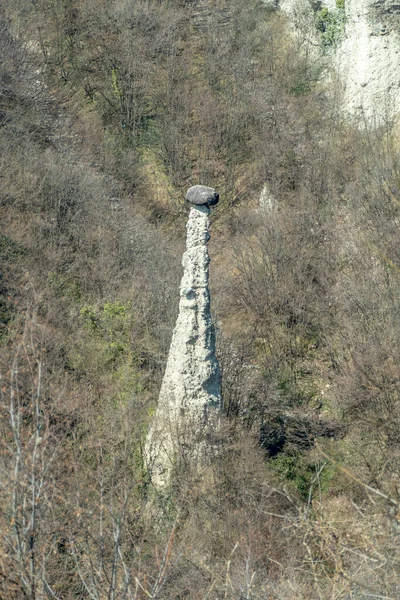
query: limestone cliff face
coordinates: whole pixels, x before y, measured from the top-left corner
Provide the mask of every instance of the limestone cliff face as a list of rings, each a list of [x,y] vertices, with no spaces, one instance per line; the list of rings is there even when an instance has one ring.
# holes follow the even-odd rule
[[[157,409],[145,448],[145,456],[152,482],[158,489],[168,486],[173,470],[186,461],[192,466],[204,464],[207,459],[207,439],[217,429],[221,401],[220,380],[220,373],[215,351],[215,334],[210,311],[209,274],[209,257],[207,247],[209,236],[209,216],[210,210],[207,205],[191,206],[187,227],[187,248],[182,261],[184,272],[180,288],[179,313],[174,331]]]
[[[337,53],[337,66],[344,88],[344,103],[350,113],[363,116],[370,122],[375,121],[379,124],[387,117],[391,118],[400,113],[400,0],[346,0],[346,25],[345,38]]]
[[[400,0],[345,0],[346,23],[342,42],[327,57],[327,64],[337,70],[343,90],[343,109],[351,116],[360,117],[368,123],[379,125],[387,118],[392,119],[399,116],[400,112]],[[315,53],[318,42],[318,36],[315,29],[315,13],[322,7],[326,7],[330,10],[336,10],[336,0],[280,0],[278,7],[287,14],[298,36],[311,42],[310,50]]]

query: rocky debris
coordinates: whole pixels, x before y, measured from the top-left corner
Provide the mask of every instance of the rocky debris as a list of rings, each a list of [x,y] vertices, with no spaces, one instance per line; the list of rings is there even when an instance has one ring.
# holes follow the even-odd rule
[[[201,185],[196,185],[189,188],[186,195],[186,199],[190,204],[197,205],[202,205],[211,206],[217,204],[219,200],[219,195],[213,188]]]
[[[182,261],[184,271],[180,287],[179,313],[173,335],[157,408],[145,447],[146,464],[153,484],[157,489],[165,489],[169,485],[173,472],[184,464],[196,470],[207,464],[212,448],[211,440],[218,429],[221,400],[220,372],[215,350],[215,333],[210,311],[209,274],[209,257],[207,247],[209,236],[209,205],[217,203],[218,195],[213,189],[202,186],[195,186],[189,190],[187,197],[192,204],[187,225],[187,248]]]

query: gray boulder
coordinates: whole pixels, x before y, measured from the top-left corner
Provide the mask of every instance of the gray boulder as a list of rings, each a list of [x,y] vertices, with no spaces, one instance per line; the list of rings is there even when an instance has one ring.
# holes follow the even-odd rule
[[[219,194],[213,188],[201,185],[196,185],[189,188],[186,195],[186,201],[193,205],[200,205],[211,206],[217,204],[219,200]]]

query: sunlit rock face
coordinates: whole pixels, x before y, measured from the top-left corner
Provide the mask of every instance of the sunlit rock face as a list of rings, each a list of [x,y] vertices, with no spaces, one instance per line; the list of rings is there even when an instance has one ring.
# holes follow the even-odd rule
[[[344,104],[350,113],[365,118],[367,122],[381,124],[400,113],[400,0],[346,0],[346,23],[345,38],[337,52],[337,66],[344,89]]]
[[[345,0],[346,23],[342,41],[337,46],[324,53],[321,45],[320,58],[325,57],[327,64],[337,71],[342,90],[342,109],[351,118],[356,118],[369,125],[381,125],[396,118],[400,113],[400,0]],[[308,40],[311,44],[310,49],[314,57],[320,41],[319,37],[315,29],[315,16],[321,8],[326,7],[330,11],[336,10],[336,0],[279,0],[279,9],[286,13],[299,39],[303,41]]]
[[[191,206],[187,226],[187,245],[182,262],[184,271],[180,287],[179,313],[173,335],[165,373],[160,393],[158,405],[148,437],[145,449],[146,465],[154,486],[160,490],[169,486],[174,470],[179,469],[186,464],[192,469],[207,464],[212,437],[218,428],[221,400],[220,373],[215,350],[215,333],[210,310],[209,273],[209,256],[207,248],[209,237],[209,205],[217,202],[219,198],[211,195],[214,201]],[[197,201],[211,188],[193,190],[191,198]]]

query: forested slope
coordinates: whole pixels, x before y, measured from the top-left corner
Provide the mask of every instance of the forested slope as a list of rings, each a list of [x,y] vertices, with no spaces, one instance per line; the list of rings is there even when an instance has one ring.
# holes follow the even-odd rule
[[[400,199],[399,141],[390,126],[356,129],[343,119],[340,109],[341,90],[327,74],[329,56],[313,52],[306,39],[293,37],[283,15],[258,1],[197,2],[171,1],[9,0],[0,7],[0,316],[1,426],[0,493],[0,597],[7,599],[243,599],[399,598],[399,452],[400,448],[399,296],[400,262],[398,238]],[[218,188],[222,200],[212,215],[211,266],[212,297],[223,377],[224,424],[222,449],[212,471],[199,481],[180,471],[173,491],[155,498],[143,460],[143,444],[156,403],[176,315],[186,215],[182,199],[188,186],[198,182]]]

